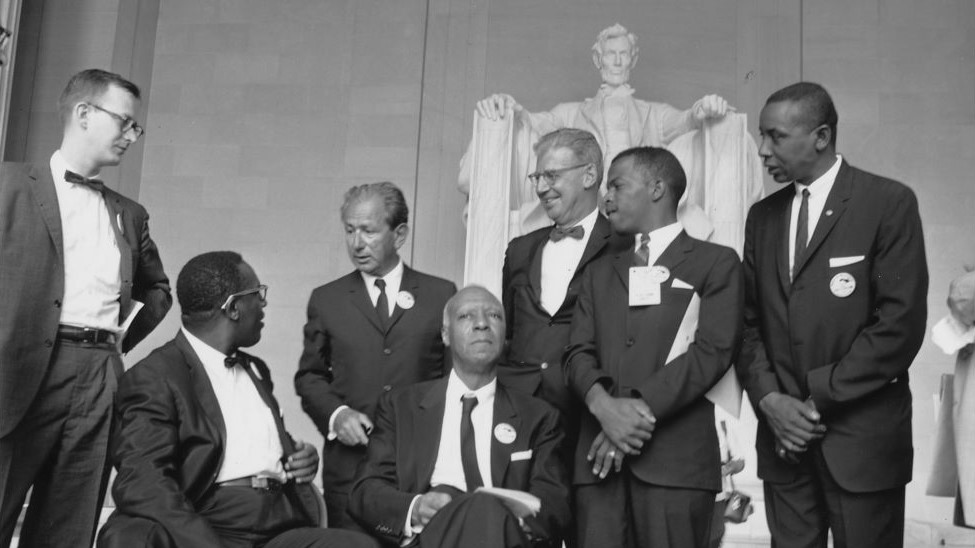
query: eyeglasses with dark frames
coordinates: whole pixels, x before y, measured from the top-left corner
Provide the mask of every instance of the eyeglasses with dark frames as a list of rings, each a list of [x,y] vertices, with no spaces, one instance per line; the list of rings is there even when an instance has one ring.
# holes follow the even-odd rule
[[[229,295],[224,303],[220,308],[220,309],[225,311],[235,299],[237,299],[247,295],[257,293],[261,301],[265,303],[268,287],[267,285],[262,284],[257,287],[245,290]]]
[[[144,128],[137,123],[134,119],[114,112],[104,108],[99,105],[92,103],[86,103],[90,106],[108,115],[117,120],[120,124],[120,129],[123,134],[131,130],[135,133],[136,139],[141,138],[145,132]]]
[[[537,191],[540,181],[544,181],[549,186],[554,185],[562,175],[576,169],[592,165],[588,162],[562,168],[539,171],[529,174],[528,178]]]

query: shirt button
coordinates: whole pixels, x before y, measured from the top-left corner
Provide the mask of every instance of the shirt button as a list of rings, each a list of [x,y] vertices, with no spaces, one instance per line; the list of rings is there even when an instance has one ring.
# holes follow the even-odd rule
[[[383,354],[388,355],[390,355],[392,352],[393,351],[389,348],[384,348],[383,350]]]
[[[385,385],[382,387],[383,391],[388,392],[392,389],[391,385]]]
[[[540,367],[542,370],[546,370],[548,367],[548,363],[546,362],[542,362],[544,363],[541,363]]]
[[[58,308],[60,308],[62,304],[61,301],[62,300],[57,299],[55,300],[54,301],[54,306]]]

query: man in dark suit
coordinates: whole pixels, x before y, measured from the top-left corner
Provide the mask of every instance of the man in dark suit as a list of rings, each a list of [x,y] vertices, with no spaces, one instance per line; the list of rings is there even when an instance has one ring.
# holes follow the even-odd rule
[[[451,282],[420,273],[406,266],[397,253],[408,237],[408,210],[402,193],[393,183],[384,182],[353,187],[347,192],[340,212],[345,229],[347,251],[357,271],[314,290],[308,304],[308,319],[304,329],[304,347],[294,385],[304,408],[325,438],[323,480],[330,525],[356,527],[346,512],[349,491],[357,464],[364,458],[379,395],[396,387],[440,377],[445,373],[443,345],[439,331],[443,306],[457,288]]]
[[[495,365],[502,351],[505,323],[501,303],[484,288],[471,285],[449,300],[443,313],[442,338],[450,350],[453,367],[448,378],[421,383],[382,395],[376,418],[376,429],[351,495],[350,511],[367,529],[388,540],[412,546],[476,546],[487,548],[526,546],[557,539],[569,519],[567,485],[560,452],[562,437],[557,411],[543,401],[507,388],[496,381]],[[474,492],[480,485],[526,491],[540,498],[541,508],[535,516],[515,516],[496,496]]]
[[[816,83],[797,83],[771,94],[760,116],[760,154],[771,177],[788,186],[751,207],[747,222],[744,258],[746,293],[744,344],[737,371],[759,418],[757,441],[758,474],[765,482],[765,502],[773,543],[788,546],[825,546],[831,528],[835,546],[886,547],[903,545],[905,484],[911,480],[913,454],[911,428],[912,401],[907,371],[923,340],[926,318],[927,273],[921,224],[915,194],[902,184],[853,168],[835,153],[837,114],[829,94]]]
[[[117,74],[92,69],[73,75],[58,101],[64,138],[49,162],[34,164],[4,164],[0,170],[0,443],[0,546],[8,547],[28,490],[33,489],[20,537],[20,546],[83,546],[91,544],[109,476],[107,449],[117,377],[123,371],[119,351],[129,351],[163,319],[171,304],[169,283],[149,231],[144,207],[110,189],[96,179],[103,168],[118,164],[127,148],[144,133],[134,119],[140,107],[140,89]],[[127,332],[120,327],[134,315]]]
[[[293,441],[285,429],[266,363],[239,350],[257,343],[261,336],[267,286],[261,285],[255,272],[236,252],[210,252],[192,258],[180,273],[176,286],[184,325],[174,340],[159,348],[122,376],[117,405],[118,427],[112,437],[112,458],[119,471],[112,490],[117,507],[98,537],[100,548],[302,547],[307,548],[375,546],[375,542],[359,532],[320,529],[321,499],[311,484],[317,470],[318,456],[313,445]]]
[[[566,128],[542,136],[534,148],[538,157],[537,171],[529,176],[544,209],[555,224],[514,239],[508,244],[503,270],[503,301],[506,315],[508,348],[506,358],[498,365],[498,376],[502,383],[545,399],[561,412],[568,439],[574,439],[581,403],[573,398],[565,384],[561,369],[562,355],[568,342],[569,330],[583,272],[590,263],[610,250],[628,246],[629,240],[613,235],[609,222],[597,210],[598,191],[603,175],[603,154],[594,136],[585,130]]]
[[[626,150],[615,158],[610,168],[605,202],[608,219],[617,233],[635,235],[633,246],[597,260],[586,270],[575,311],[564,368],[567,384],[589,409],[582,417],[573,473],[577,511],[577,533],[580,547],[707,547],[715,494],[721,489],[719,448],[715,430],[714,407],[705,394],[728,370],[736,352],[741,329],[742,284],[740,263],[733,249],[690,238],[676,220],[677,205],[686,185],[684,172],[674,155],[662,148],[643,147]]]

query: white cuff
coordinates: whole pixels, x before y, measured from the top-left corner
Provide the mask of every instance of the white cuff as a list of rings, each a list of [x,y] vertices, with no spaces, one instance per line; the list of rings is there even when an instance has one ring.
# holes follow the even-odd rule
[[[965,346],[975,341],[975,327],[968,327],[961,323],[953,316],[949,314],[932,327],[932,341],[946,354],[952,355]]]
[[[337,439],[337,435],[334,429],[334,425],[337,415],[342,411],[350,407],[347,405],[341,405],[332,413],[329,419],[328,428],[328,432],[325,440],[332,441]]]
[[[413,511],[421,495],[416,495],[412,500],[407,513],[404,528],[404,540],[408,541],[412,539],[412,537],[422,532],[423,526],[417,526],[415,529],[411,524],[411,519]]]

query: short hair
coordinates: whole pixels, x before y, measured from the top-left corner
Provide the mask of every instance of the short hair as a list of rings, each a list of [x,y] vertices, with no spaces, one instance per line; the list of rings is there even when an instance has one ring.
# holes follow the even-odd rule
[[[208,320],[214,316],[229,296],[243,290],[245,281],[239,267],[245,262],[240,254],[232,251],[212,251],[195,256],[184,265],[177,278],[177,296],[184,322],[197,323]]]
[[[805,124],[810,130],[824,124],[828,126],[831,131],[831,145],[836,146],[838,115],[831,97],[824,87],[817,83],[809,82],[799,82],[780,89],[769,96],[766,105],[773,103],[789,101],[799,105]]]
[[[110,85],[115,85],[127,91],[137,99],[141,99],[141,94],[138,86],[116,73],[106,71],[99,69],[86,69],[72,76],[60,96],[57,104],[59,115],[63,124],[67,124],[72,108],[80,102],[89,102],[97,100],[108,90]]]
[[[586,130],[571,128],[562,128],[543,135],[534,146],[535,156],[540,157],[545,153],[555,149],[564,148],[570,149],[579,161],[594,164],[596,171],[595,189],[600,186],[603,176],[603,153],[594,135]]]
[[[351,205],[377,196],[382,199],[386,214],[386,220],[390,229],[394,229],[400,225],[408,223],[409,210],[402,192],[393,182],[380,182],[360,185],[351,187],[344,195],[344,201],[340,209],[340,215],[344,221],[348,209]]]
[[[635,147],[623,151],[614,158],[614,163],[628,158],[632,159],[634,167],[639,170],[646,180],[657,178],[661,180],[670,188],[674,204],[678,203],[686,188],[686,173],[675,155],[666,149],[657,147]]]
[[[610,39],[618,37],[625,37],[628,41],[630,45],[630,52],[631,58],[636,58],[638,53],[637,37],[620,24],[617,23],[602,30],[597,36],[597,40],[592,47],[592,51],[601,56],[603,44]]]
[[[449,327],[451,320],[450,316],[452,311],[456,308],[456,304],[460,297],[472,291],[480,291],[490,296],[501,308],[502,315],[505,314],[504,308],[501,302],[496,295],[483,286],[478,284],[470,284],[462,288],[451,296],[447,301],[444,306],[442,318],[442,327],[445,328]]]

